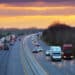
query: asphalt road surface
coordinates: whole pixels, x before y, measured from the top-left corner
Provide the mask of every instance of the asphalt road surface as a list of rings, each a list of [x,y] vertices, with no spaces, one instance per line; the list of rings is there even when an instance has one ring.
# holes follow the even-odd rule
[[[5,51],[3,50],[0,51],[0,75],[25,75],[24,72],[23,68],[20,57],[20,41],[17,40],[13,46],[10,46],[10,49]]]
[[[46,45],[43,41],[39,40],[38,41],[39,43],[44,50],[43,52],[35,54],[34,55],[38,62],[45,70],[49,75],[75,75],[75,60],[63,60],[60,62],[53,62],[49,59],[51,58],[47,56],[45,56],[45,52],[48,48],[49,50],[49,46]],[[32,50],[32,48],[33,50],[35,46],[33,44],[32,46],[31,36],[28,41],[29,48]]]
[[[22,43],[21,41],[17,40],[13,46],[10,46],[10,50],[6,51],[1,50],[0,53],[0,75],[27,75],[25,72],[24,66],[25,66],[24,62],[22,60],[24,57],[25,56],[21,54],[24,54],[22,49],[20,48]],[[75,75],[75,60],[63,60],[60,62],[52,62],[50,59],[50,57],[45,56],[45,51],[50,47],[48,46],[43,42],[40,40],[37,41],[40,43],[41,47],[43,47],[44,51],[36,54],[33,54],[35,58],[42,68],[46,71],[48,75]],[[30,35],[30,36],[27,40],[27,43],[28,47],[32,53],[32,48],[33,50],[35,46],[33,44],[32,46],[31,36],[34,36],[32,35]]]
[[[11,45],[10,48],[11,49],[4,51],[6,50],[0,50],[0,75],[48,75],[46,73],[42,68],[41,66],[40,68],[40,66],[34,58],[33,54],[31,53],[29,49],[30,49],[28,45],[29,44],[27,44],[29,39],[26,39],[24,36],[21,40],[17,39],[17,40],[12,47]]]

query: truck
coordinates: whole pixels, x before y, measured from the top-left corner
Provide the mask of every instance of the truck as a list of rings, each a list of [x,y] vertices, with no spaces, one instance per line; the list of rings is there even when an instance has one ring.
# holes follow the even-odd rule
[[[10,45],[13,45],[15,43],[16,39],[16,38],[15,34],[11,34],[10,37]]]
[[[62,53],[61,46],[51,46],[50,48],[51,52],[50,53],[50,57],[52,61],[55,60],[60,60],[61,62],[62,57]]]
[[[10,43],[11,39],[10,35],[9,35],[5,37],[5,41],[9,43]]]
[[[9,50],[9,44],[6,39],[7,38],[3,37],[0,39],[0,50]]]
[[[11,40],[16,41],[16,35],[15,34],[11,34]]]
[[[72,50],[72,46],[73,48],[72,44],[64,44],[63,47],[63,58],[74,58],[73,51]]]

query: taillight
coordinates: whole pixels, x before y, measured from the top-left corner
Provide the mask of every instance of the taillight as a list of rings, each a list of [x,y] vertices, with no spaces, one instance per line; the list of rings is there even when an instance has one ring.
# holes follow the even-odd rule
[[[66,56],[63,57],[66,58]]]

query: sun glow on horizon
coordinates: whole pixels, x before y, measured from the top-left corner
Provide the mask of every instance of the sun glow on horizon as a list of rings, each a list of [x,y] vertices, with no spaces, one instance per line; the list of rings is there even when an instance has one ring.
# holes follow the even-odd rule
[[[58,22],[67,24],[71,26],[74,26],[75,28],[75,6],[66,6],[68,5],[64,6],[48,6],[50,7],[46,6],[41,6],[43,7],[39,6],[17,6],[16,4],[16,6],[8,4],[0,4],[0,28],[17,28],[21,29],[26,28],[42,28],[42,29],[46,28],[51,24],[55,22]]]
[[[75,26],[75,15],[65,16],[60,15],[62,16],[56,16],[58,15],[54,16],[50,16],[52,15],[48,16],[5,16],[7,17],[3,16],[3,18],[1,15],[0,20],[0,28],[17,28],[21,29],[26,28],[42,28],[42,29],[46,28],[51,24],[57,21],[58,22],[67,24],[71,26]]]

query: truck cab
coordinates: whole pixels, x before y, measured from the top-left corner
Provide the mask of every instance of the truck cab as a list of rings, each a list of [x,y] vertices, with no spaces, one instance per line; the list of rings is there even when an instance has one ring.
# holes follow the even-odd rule
[[[51,60],[61,60],[62,58],[62,51],[60,46],[51,46],[50,49],[51,49],[51,53],[50,54]]]
[[[72,44],[64,44],[63,47],[63,58],[74,58],[74,56],[72,50]]]

